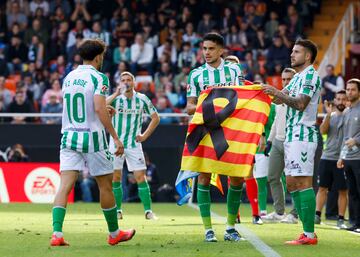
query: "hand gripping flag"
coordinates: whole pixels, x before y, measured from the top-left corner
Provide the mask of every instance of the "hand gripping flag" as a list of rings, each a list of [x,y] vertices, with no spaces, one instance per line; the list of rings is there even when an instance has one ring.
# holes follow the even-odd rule
[[[238,177],[245,177],[249,176],[251,171],[257,146],[269,115],[271,101],[270,97],[262,92],[260,84],[250,86],[240,86],[216,88],[210,88],[203,91],[200,95],[194,116],[189,125],[183,153],[180,172],[176,184],[177,188],[182,183],[181,174],[184,170],[193,177],[198,176],[197,172],[212,173]]]

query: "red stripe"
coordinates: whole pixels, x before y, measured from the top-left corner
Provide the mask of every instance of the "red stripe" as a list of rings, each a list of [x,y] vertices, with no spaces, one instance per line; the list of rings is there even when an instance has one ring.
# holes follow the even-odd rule
[[[225,152],[222,157],[218,160],[215,152],[213,148],[201,145],[199,145],[193,153],[194,154],[190,154],[186,145],[185,145],[183,153],[183,156],[194,156],[202,158],[212,159],[213,160],[225,162],[239,165],[244,164],[252,165],[254,160],[254,155],[248,154],[240,154],[228,152]]]

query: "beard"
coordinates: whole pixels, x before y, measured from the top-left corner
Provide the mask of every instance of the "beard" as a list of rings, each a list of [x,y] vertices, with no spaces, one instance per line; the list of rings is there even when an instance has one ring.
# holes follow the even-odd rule
[[[296,62],[293,64],[291,64],[291,67],[294,68],[300,67],[304,65],[305,65],[305,61],[301,62]]]
[[[336,104],[336,108],[341,112],[343,112],[346,107],[346,106],[342,104],[338,104],[337,106]]]

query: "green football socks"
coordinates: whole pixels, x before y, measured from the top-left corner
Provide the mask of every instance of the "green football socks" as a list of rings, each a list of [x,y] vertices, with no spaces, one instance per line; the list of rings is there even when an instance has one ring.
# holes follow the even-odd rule
[[[53,226],[53,232],[62,232],[62,230],[65,214],[66,212],[66,208],[64,207],[58,206],[54,206],[52,210]]]
[[[204,185],[198,184],[197,193],[198,206],[200,210],[200,214],[202,218],[203,224],[205,228],[206,229],[210,229],[212,228],[210,210],[210,206],[211,202],[210,197],[210,185],[206,186]]]
[[[302,216],[302,220],[304,232],[314,233],[314,220],[316,205],[316,199],[315,194],[313,188],[310,188],[299,191],[300,203]]]
[[[112,182],[112,186],[115,199],[118,212],[119,210],[120,212],[121,208],[123,195],[123,191],[121,182]]]
[[[228,187],[227,202],[227,209],[228,213],[227,220],[227,225],[230,226],[234,226],[235,224],[236,219],[238,211],[240,205],[240,201],[242,192],[242,185],[236,186],[230,184],[229,189]]]
[[[116,206],[112,207],[114,208],[107,209],[103,209],[104,216],[108,226],[108,230],[110,233],[113,232],[117,231],[119,227],[118,228],[117,210]]]
[[[301,201],[299,193],[299,191],[292,191],[294,192],[290,192],[292,198],[294,202],[295,207],[298,213],[298,216],[301,221],[303,221],[302,214],[301,205]]]
[[[147,211],[151,211],[151,202],[150,189],[148,184],[147,181],[145,181],[141,183],[138,183],[138,191],[139,197],[144,207],[145,212]]]
[[[258,200],[259,204],[260,212],[266,212],[267,208],[267,196],[268,192],[267,187],[267,177],[263,177],[259,178],[256,178],[258,186]]]

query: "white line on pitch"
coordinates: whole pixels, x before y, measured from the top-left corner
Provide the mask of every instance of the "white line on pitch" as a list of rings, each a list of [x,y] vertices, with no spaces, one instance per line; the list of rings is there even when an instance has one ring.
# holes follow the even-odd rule
[[[268,245],[261,240],[257,235],[250,230],[244,226],[240,224],[236,224],[236,229],[243,235],[245,239],[251,243],[261,254],[267,257],[282,257],[277,252]],[[217,213],[211,212],[212,217],[222,221],[222,222],[226,222],[226,218],[219,215]],[[197,205],[189,202],[188,206],[194,209],[199,209]]]

